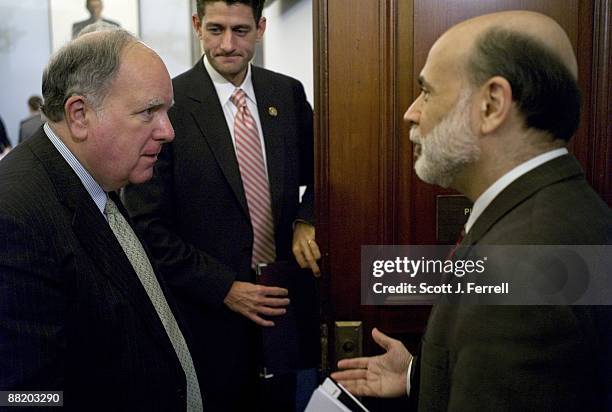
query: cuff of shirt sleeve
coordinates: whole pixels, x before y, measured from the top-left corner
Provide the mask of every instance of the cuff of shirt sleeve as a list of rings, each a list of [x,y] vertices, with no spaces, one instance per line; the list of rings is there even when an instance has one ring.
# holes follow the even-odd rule
[[[410,394],[411,386],[411,374],[412,366],[414,358],[413,357],[410,361],[407,371],[406,386],[406,393],[409,397]]]
[[[295,219],[293,223],[292,229],[295,230],[295,228],[298,223],[303,223],[311,226],[315,226],[310,222],[302,219]]]

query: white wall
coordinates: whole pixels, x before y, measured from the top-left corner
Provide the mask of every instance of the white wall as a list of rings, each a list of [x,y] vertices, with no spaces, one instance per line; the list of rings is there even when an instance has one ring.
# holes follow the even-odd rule
[[[2,24],[0,28],[0,116],[3,120],[11,141],[16,144],[18,137],[19,121],[29,115],[27,104],[28,97],[34,94],[41,95],[41,85],[42,71],[48,60],[50,53],[49,15],[47,2],[39,0],[0,0],[0,13]]]
[[[0,29],[0,116],[3,120],[10,138],[15,145],[17,141],[20,120],[28,116],[27,99],[34,94],[41,95],[41,86],[42,72],[51,54],[51,47],[49,1],[44,0],[0,0],[0,14],[2,22]],[[191,67],[190,0],[140,0],[140,37],[159,54],[165,62],[172,77],[177,75]],[[80,4],[85,8],[85,0],[71,0]]]
[[[264,36],[264,66],[269,69],[297,78],[303,83],[309,101],[313,106],[314,100],[313,57],[312,0],[269,0],[263,13],[267,20],[267,27]]]
[[[27,99],[34,94],[41,94],[41,84],[42,72],[51,54],[49,0],[0,0],[0,14],[2,22],[0,29],[0,115],[4,122],[11,140],[16,144],[20,120],[28,116]],[[313,79],[312,0],[269,0],[263,14],[269,19],[264,39],[264,67],[298,78],[304,85],[309,103],[314,103]],[[158,52],[166,64],[172,78],[192,66],[191,45],[191,23],[190,0],[140,0],[140,37],[149,45]],[[82,3],[84,8],[85,0],[72,0]]]
[[[163,59],[172,78],[192,67],[191,51],[191,17],[190,0],[140,0],[141,36],[142,40],[153,48]]]

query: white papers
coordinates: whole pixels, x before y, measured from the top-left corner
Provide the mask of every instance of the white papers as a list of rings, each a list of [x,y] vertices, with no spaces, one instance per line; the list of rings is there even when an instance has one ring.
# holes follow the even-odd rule
[[[358,400],[343,387],[327,377],[324,382],[315,390],[304,412],[353,412],[358,411],[369,412]]]

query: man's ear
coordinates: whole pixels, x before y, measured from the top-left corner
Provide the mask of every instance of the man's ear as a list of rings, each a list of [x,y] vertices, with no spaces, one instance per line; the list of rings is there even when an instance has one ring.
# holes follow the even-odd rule
[[[256,41],[259,42],[262,40],[266,27],[267,22],[266,18],[262,16],[259,21],[257,25],[257,36]]]
[[[493,132],[501,126],[505,122],[509,115],[512,104],[512,90],[510,84],[505,78],[498,76],[494,76],[487,81],[480,89],[479,109],[480,131],[483,134],[488,134]]]
[[[200,19],[199,18],[197,13],[192,14],[192,25],[195,31],[198,38],[198,39],[202,40],[202,23]]]
[[[75,95],[69,97],[64,105],[65,119],[67,125],[73,138],[78,141],[82,141],[86,140],[88,133],[89,120],[87,116],[87,111],[90,110],[85,101],[83,96]]]

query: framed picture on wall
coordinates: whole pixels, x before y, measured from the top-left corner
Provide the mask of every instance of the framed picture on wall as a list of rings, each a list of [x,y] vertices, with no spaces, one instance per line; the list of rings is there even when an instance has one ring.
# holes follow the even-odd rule
[[[74,37],[86,26],[99,20],[111,25],[119,26],[139,36],[140,32],[139,5],[139,0],[49,0],[49,5],[52,52],[54,52]]]

